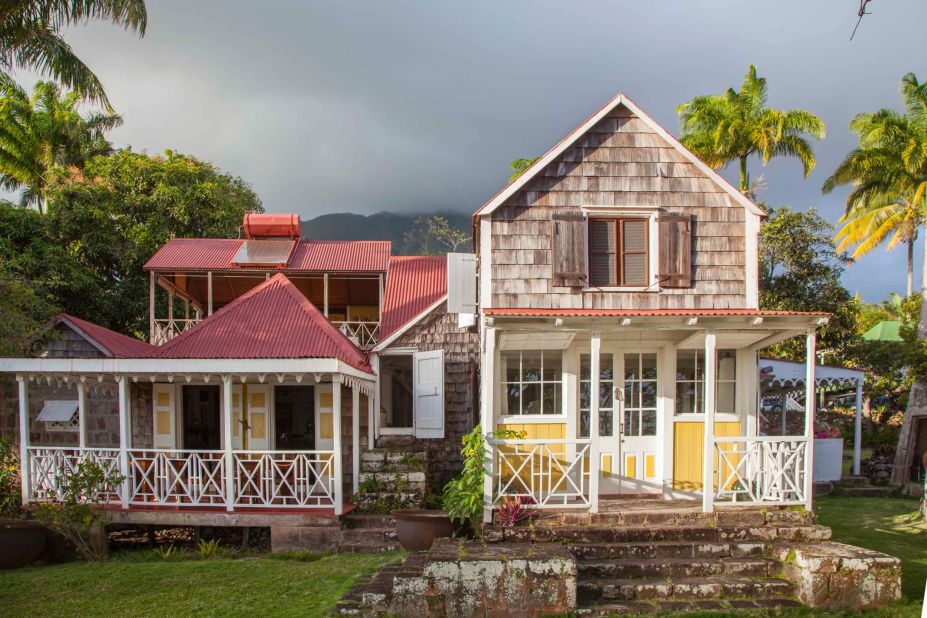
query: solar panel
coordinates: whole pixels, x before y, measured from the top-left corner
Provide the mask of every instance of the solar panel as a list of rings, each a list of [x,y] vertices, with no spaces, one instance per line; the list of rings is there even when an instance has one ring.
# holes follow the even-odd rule
[[[285,266],[297,242],[293,240],[258,240],[250,239],[244,241],[232,261],[233,264],[243,266]]]

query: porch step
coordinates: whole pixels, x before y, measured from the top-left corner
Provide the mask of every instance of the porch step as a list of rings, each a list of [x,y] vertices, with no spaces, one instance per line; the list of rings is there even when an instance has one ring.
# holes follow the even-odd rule
[[[851,487],[869,486],[871,483],[869,477],[860,475],[847,475],[842,477],[836,483],[837,486],[842,488]]]
[[[343,527],[349,529],[372,528],[389,528],[391,529],[395,527],[395,520],[391,515],[385,514],[358,514],[352,513],[342,518],[342,523]]]
[[[574,543],[586,544],[593,543],[651,543],[672,541],[677,542],[722,542],[739,543],[789,541],[817,541],[830,539],[831,528],[815,525],[787,524],[773,525],[712,527],[708,526],[676,526],[656,525],[647,527],[579,526],[495,528],[490,529],[491,538],[518,541]]]
[[[356,495],[354,501],[359,509],[368,513],[387,514],[394,510],[410,508],[421,508],[424,500],[424,492],[374,491],[376,492],[361,492]]]
[[[348,528],[342,530],[342,539],[338,547],[340,552],[372,553],[397,550],[401,548],[396,536],[395,527],[376,528],[372,527],[361,527],[359,528]]]
[[[425,473],[427,466],[426,451],[418,450],[377,449],[361,452],[361,473],[397,472],[402,473]]]
[[[765,578],[779,570],[774,561],[762,558],[705,558],[701,559],[689,558],[656,558],[658,559],[583,560],[578,563],[578,572],[580,577],[586,579],[620,579],[662,577],[664,581],[668,578],[681,578],[702,577],[726,575],[738,577]]]
[[[766,542],[692,542],[660,541],[662,542],[589,544],[575,544],[570,546],[571,553],[578,559],[660,559],[691,558],[695,559],[706,558],[738,558],[761,557],[767,552]]]
[[[582,579],[577,582],[577,601],[580,606],[587,607],[604,601],[645,601],[658,600],[689,601],[703,599],[740,598],[794,601],[794,585],[785,579],[774,577],[686,577],[684,578],[654,578],[608,579],[600,580]]]
[[[715,612],[710,615],[719,612],[763,612],[763,610],[773,610],[802,607],[801,603],[793,599],[783,598],[773,598],[771,599],[703,599],[662,601],[658,600],[618,602],[606,599],[576,610],[576,616],[611,616],[628,614],[637,615],[665,615],[688,612]]]
[[[837,492],[845,496],[860,497],[888,497],[892,492],[893,488],[889,486],[850,486],[846,487],[841,487],[837,489]]]
[[[424,492],[426,487],[426,477],[425,472],[416,471],[406,472],[391,472],[380,471],[376,472],[360,472],[359,479],[362,491],[371,492],[383,490],[409,493]]]

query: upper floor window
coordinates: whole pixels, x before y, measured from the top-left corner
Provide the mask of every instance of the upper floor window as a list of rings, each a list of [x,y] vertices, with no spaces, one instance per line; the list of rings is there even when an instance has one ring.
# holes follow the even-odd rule
[[[649,285],[649,255],[648,220],[644,218],[590,218],[588,227],[589,233],[589,285],[593,287],[645,287]]]
[[[503,415],[549,415],[562,413],[562,350],[512,350],[501,352],[500,357],[502,384],[505,394],[502,399]]]

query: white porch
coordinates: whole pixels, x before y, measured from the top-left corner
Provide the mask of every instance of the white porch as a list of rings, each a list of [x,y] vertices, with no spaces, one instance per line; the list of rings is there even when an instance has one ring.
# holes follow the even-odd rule
[[[1,359],[0,371],[16,372],[19,391],[23,503],[44,500],[54,496],[81,462],[89,459],[125,478],[106,498],[119,509],[207,509],[229,513],[300,510],[339,515],[350,507],[344,495],[358,488],[362,426],[371,427],[374,377],[334,359],[179,360],[175,359]],[[30,387],[49,382],[71,383],[77,393],[78,445],[31,444]],[[313,442],[287,441],[283,428],[275,428],[275,404],[279,389],[301,389],[315,393]],[[119,444],[111,447],[88,446],[87,410],[88,388],[111,384],[118,394]],[[200,421],[181,422],[180,394],[191,388],[217,396],[216,422],[200,432],[209,439],[190,448],[190,424]],[[133,409],[133,392],[143,386],[153,393],[146,410]],[[152,439],[133,444],[133,422],[149,424]]]
[[[487,505],[495,506],[507,495],[531,499],[539,508],[584,508],[597,513],[601,497],[652,497],[698,500],[706,513],[721,505],[811,505],[813,453],[815,328],[826,321],[825,316],[745,312],[687,315],[685,311],[618,317],[587,315],[508,315],[490,310],[484,319],[481,397],[481,425],[487,434],[487,471],[484,493]],[[804,431],[799,435],[762,436],[757,421],[759,392],[758,351],[793,336],[804,336],[810,362],[805,365],[807,385]],[[518,430],[520,437],[493,435],[499,429]]]

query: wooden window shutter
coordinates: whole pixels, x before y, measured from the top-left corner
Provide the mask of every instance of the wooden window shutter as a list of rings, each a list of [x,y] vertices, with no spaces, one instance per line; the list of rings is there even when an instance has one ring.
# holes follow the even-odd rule
[[[554,215],[552,219],[552,251],[551,256],[554,279],[560,279],[562,285],[582,285],[585,278],[585,221],[583,215]]]
[[[659,237],[659,285],[668,288],[687,288],[692,286],[691,263],[691,233],[692,221],[689,215],[665,214],[660,216],[658,221]]]

